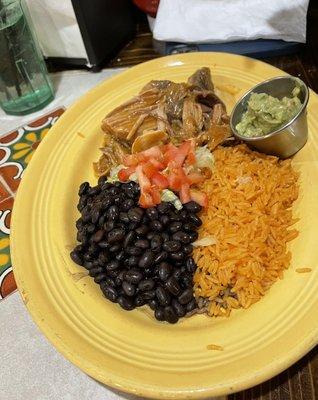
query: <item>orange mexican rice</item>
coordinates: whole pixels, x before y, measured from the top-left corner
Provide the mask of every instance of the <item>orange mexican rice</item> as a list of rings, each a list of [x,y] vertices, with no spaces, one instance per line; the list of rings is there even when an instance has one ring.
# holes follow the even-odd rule
[[[288,268],[291,260],[291,255],[286,244],[298,235],[297,230],[290,228],[297,220],[293,219],[291,207],[298,196],[298,174],[293,170],[290,159],[282,161],[275,157],[265,155],[251,150],[245,144],[233,147],[219,147],[214,151],[215,169],[211,179],[204,182],[202,189],[209,195],[209,207],[202,212],[203,225],[200,229],[200,238],[211,237],[217,243],[204,247],[197,247],[194,251],[194,258],[198,266],[194,279],[195,297],[207,306],[207,312],[211,315],[229,315],[232,309],[241,307],[246,308],[260,299],[277,279],[283,277],[284,270]]]

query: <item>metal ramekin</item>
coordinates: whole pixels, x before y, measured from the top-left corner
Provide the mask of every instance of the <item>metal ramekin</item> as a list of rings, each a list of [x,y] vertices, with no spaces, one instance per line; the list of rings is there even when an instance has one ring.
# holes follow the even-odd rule
[[[246,110],[248,100],[252,93],[265,93],[280,99],[284,97],[291,97],[295,84],[296,78],[289,76],[281,76],[263,82],[250,89],[236,104],[231,114],[230,125],[234,136],[250,145],[259,151],[268,154],[277,156],[281,158],[286,158],[291,156],[300,150],[305,144],[308,138],[307,115],[307,106],[309,95],[309,90],[307,86],[304,82],[297,78],[300,85],[300,93],[299,98],[302,104],[301,109],[293,118],[280,128],[263,136],[253,137],[246,137],[241,135],[237,132],[235,127],[241,120],[242,115]]]

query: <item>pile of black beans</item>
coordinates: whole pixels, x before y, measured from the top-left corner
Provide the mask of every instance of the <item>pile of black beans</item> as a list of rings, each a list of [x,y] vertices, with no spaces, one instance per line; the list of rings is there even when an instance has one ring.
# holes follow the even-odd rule
[[[201,210],[201,206],[191,201],[178,211],[170,202],[163,202],[155,207],[144,209],[138,206],[140,192],[139,185],[134,182],[123,183],[119,182],[109,183],[103,176],[93,188],[86,182],[80,185],[78,209],[82,216],[76,221],[78,244],[70,254],[73,261],[87,269],[108,300],[118,303],[126,311],[147,304],[152,309],[157,320],[174,323],[198,307],[193,294],[193,275],[197,266],[191,256],[193,248],[191,243],[198,238],[197,229],[202,223],[197,214]]]

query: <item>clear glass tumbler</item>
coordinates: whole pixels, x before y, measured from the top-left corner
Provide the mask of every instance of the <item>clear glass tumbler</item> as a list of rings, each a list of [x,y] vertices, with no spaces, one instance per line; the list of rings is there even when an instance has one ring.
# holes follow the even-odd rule
[[[53,86],[49,78],[45,63],[38,44],[26,5],[22,0],[0,0],[0,106],[7,114],[16,115],[24,115],[39,110],[53,100],[54,96]]]

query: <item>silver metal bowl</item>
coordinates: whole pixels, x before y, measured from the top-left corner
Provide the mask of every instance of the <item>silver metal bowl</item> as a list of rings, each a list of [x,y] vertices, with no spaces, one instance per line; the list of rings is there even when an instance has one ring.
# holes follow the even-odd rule
[[[242,115],[247,110],[247,103],[252,93],[265,93],[277,98],[290,97],[295,86],[296,78],[289,76],[283,76],[267,80],[257,85],[248,91],[236,104],[231,114],[230,125],[234,136],[250,145],[259,151],[268,154],[277,156],[281,158],[286,158],[291,156],[300,150],[305,144],[308,138],[307,115],[307,106],[309,95],[309,91],[307,86],[304,82],[297,78],[300,85],[300,93],[299,98],[302,104],[302,106],[298,113],[289,121],[280,128],[263,136],[251,137],[246,137],[239,134],[235,127],[241,121]]]

